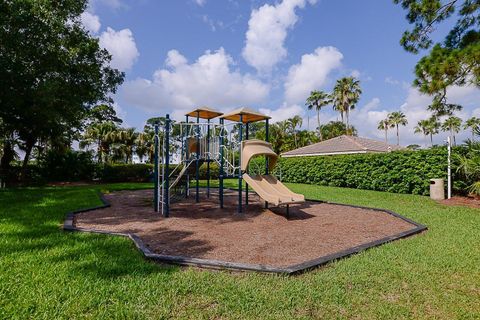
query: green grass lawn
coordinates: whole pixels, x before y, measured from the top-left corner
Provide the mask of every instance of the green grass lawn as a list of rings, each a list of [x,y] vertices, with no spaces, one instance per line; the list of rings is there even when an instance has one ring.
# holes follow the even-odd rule
[[[120,184],[100,186],[14,189],[0,191],[0,319],[25,318],[55,319],[60,318],[195,318],[269,319],[302,318],[345,318],[374,319],[411,318],[472,319],[480,317],[480,210],[439,205],[425,197],[348,189],[290,184],[293,190],[304,194],[309,198],[391,209],[429,227],[426,233],[378,247],[305,274],[291,277],[265,274],[224,272],[159,265],[146,261],[128,239],[113,236],[63,232],[60,227],[67,211],[99,205],[98,190],[149,188],[148,184]]]

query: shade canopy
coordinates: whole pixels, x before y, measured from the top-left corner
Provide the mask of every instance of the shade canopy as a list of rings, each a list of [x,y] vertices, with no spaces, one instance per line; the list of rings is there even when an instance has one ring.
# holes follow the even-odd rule
[[[237,109],[230,112],[221,116],[221,118],[232,121],[239,122],[248,123],[260,121],[272,118],[264,114],[258,112],[246,107],[242,107],[242,108]]]
[[[197,117],[204,119],[211,119],[222,115],[224,114],[220,112],[211,108],[205,106],[194,109],[190,112],[186,114],[186,116]]]

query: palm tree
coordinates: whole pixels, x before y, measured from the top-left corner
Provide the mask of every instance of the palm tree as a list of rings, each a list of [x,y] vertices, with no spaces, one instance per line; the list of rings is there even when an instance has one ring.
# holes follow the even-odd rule
[[[390,121],[388,117],[383,120],[381,120],[378,124],[377,130],[384,130],[385,136],[385,143],[388,144],[388,129],[390,125]]]
[[[417,125],[414,129],[414,133],[421,133],[424,135],[425,141],[425,148],[427,145],[427,137],[429,133],[428,127],[429,125],[429,120],[421,120],[419,121],[418,121]]]
[[[306,103],[308,110],[310,110],[314,108],[317,112],[318,131],[320,140],[323,140],[322,135],[320,129],[321,125],[320,122],[320,110],[325,106],[331,103],[332,101],[330,95],[322,91],[312,91],[306,101]]]
[[[140,162],[144,163],[143,162],[144,157],[148,154],[149,146],[150,142],[151,143],[149,135],[147,133],[141,132],[143,133],[139,133],[136,139],[135,144],[135,151],[137,155],[139,158]]]
[[[388,117],[390,123],[390,127],[392,128],[396,128],[397,144],[398,146],[399,144],[399,125],[406,126],[408,123],[407,119],[404,113],[400,111],[396,111],[389,114]]]
[[[474,117],[472,117],[467,120],[466,121],[464,125],[464,129],[471,129],[472,139],[473,140],[476,133],[476,132],[480,131],[480,118]]]
[[[93,144],[96,144],[97,148],[97,160],[100,164],[106,162],[110,153],[110,148],[112,143],[114,142],[116,133],[118,129],[117,125],[115,123],[108,121],[109,122],[98,123],[94,123],[87,128],[80,142],[80,148],[84,148]]]
[[[449,131],[451,140],[453,137],[453,144],[456,145],[456,143],[455,134],[459,132],[461,128],[462,124],[462,120],[458,117],[454,116],[451,116],[445,120],[441,127],[443,132],[445,132]]]
[[[292,118],[288,119],[287,122],[289,126],[292,133],[293,133],[294,137],[295,148],[298,148],[297,137],[297,127],[301,127],[303,122],[302,118],[299,116],[297,115]]]
[[[117,144],[118,149],[117,149],[120,156],[124,156],[125,163],[131,163],[136,140],[137,140],[138,134],[135,130],[135,128],[129,128],[125,129],[122,129],[116,132],[114,139]]]
[[[350,130],[349,119],[350,110],[354,109],[356,104],[359,100],[362,91],[360,87],[360,81],[353,77],[345,77],[338,80],[337,81],[333,91],[333,96],[334,110],[340,112],[343,123],[344,119],[344,114],[346,119],[347,133],[348,135]]]
[[[430,134],[430,138],[431,144],[433,147],[433,135],[438,134],[440,127],[440,123],[436,117],[434,116],[433,116],[427,120],[426,125],[426,131],[429,136]]]

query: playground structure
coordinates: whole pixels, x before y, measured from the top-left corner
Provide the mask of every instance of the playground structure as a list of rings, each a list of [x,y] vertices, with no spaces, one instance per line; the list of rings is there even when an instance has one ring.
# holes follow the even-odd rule
[[[243,213],[243,180],[245,184],[245,205],[248,205],[249,194],[249,185],[265,202],[265,209],[270,204],[277,206],[286,206],[286,212],[288,217],[290,204],[305,202],[304,195],[294,193],[279,181],[271,173],[277,162],[278,155],[274,152],[269,142],[269,117],[248,108],[240,108],[226,114],[217,111],[207,107],[202,107],[191,111],[185,115],[185,122],[173,123],[168,114],[163,124],[156,123],[155,128],[154,206],[155,212],[161,212],[164,217],[168,217],[170,212],[170,202],[185,197],[189,197],[191,176],[195,176],[195,202],[200,202],[199,190],[200,168],[205,162],[207,168],[206,172],[207,184],[206,189],[208,198],[210,197],[211,163],[216,163],[218,167],[219,190],[218,194],[220,208],[224,208],[224,179],[238,179],[238,213]],[[249,139],[249,124],[259,121],[265,121],[265,141],[254,139]],[[265,163],[264,174],[251,175],[248,170],[251,159],[258,156],[265,156]],[[179,163],[172,169],[169,162],[174,157]],[[178,137],[174,141],[172,133],[175,129]],[[211,122],[216,118],[220,119],[218,123]],[[191,123],[190,119],[196,120]]]

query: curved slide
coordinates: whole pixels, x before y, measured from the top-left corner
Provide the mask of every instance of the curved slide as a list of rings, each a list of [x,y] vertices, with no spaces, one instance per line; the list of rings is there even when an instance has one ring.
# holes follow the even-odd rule
[[[294,193],[272,175],[257,175],[253,176],[246,173],[242,177],[247,184],[263,199],[268,202],[277,206],[282,205],[287,205],[297,203],[301,203],[305,201],[304,195]],[[259,140],[247,140],[242,142],[242,155],[241,164],[242,170],[246,170],[251,159],[252,158],[259,155],[263,155],[269,158],[269,169],[272,170],[277,161],[278,156],[272,149],[270,143]]]

